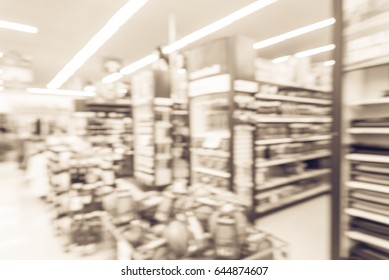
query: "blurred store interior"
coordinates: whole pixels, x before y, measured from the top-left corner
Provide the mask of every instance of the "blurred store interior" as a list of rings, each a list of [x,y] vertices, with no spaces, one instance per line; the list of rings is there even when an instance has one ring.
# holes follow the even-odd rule
[[[1,0],[0,9],[0,259],[155,259],[292,259],[316,260],[339,259],[389,259],[389,109],[389,0],[110,0],[24,1]]]

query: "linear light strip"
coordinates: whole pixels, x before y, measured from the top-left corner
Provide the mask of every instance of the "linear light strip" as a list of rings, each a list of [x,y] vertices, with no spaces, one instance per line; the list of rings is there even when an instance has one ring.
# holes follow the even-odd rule
[[[312,56],[318,54],[329,51],[335,49],[335,44],[331,44],[329,45],[328,45],[312,49],[304,51],[299,52],[293,55],[296,57],[300,57],[298,58]],[[288,56],[283,56],[273,59],[272,62],[276,64],[285,62],[292,56],[290,55],[286,55]],[[335,63],[334,59],[329,61],[325,61],[324,63],[328,66],[336,64]]]
[[[136,61],[125,67],[120,70],[120,73],[124,75],[127,75],[132,73],[142,68],[155,62],[159,59],[159,55],[154,53]]]
[[[272,62],[275,64],[277,64],[285,62],[292,56],[288,55],[286,56],[284,56],[273,59]]]
[[[102,81],[104,83],[112,83],[117,81],[121,79],[126,75],[128,75],[135,72],[140,69],[149,65],[150,65],[155,62],[159,59],[159,55],[154,53],[153,53],[128,65],[120,70],[120,73],[116,72],[108,75],[103,78]]]
[[[116,73],[112,73],[106,76],[102,79],[102,82],[107,84],[112,83],[121,79],[122,77],[123,79],[123,75],[120,73],[114,72]]]
[[[29,93],[42,94],[59,95],[72,96],[76,96],[91,97],[95,96],[95,92],[90,92],[75,90],[66,90],[56,89],[38,88],[27,88],[27,92]]]
[[[269,5],[274,3],[279,0],[258,0],[230,14],[225,17],[214,22],[194,32],[187,35],[171,44],[166,46],[161,50],[165,54],[170,54],[183,48],[188,45],[205,37],[223,28],[228,26],[237,21]],[[128,65],[120,70],[120,74],[126,75],[130,74],[140,69],[149,65],[158,60],[158,57],[153,54],[151,54]],[[103,82],[110,83],[114,82],[122,78],[117,73],[113,73],[103,78]]]
[[[304,34],[324,28],[333,24],[336,22],[335,18],[331,18],[324,20],[293,30],[274,37],[255,43],[253,46],[254,49],[260,49],[273,45],[277,44],[284,41]]]
[[[304,51],[299,52],[295,54],[295,56],[300,58],[302,57],[306,57],[318,54],[325,52],[330,51],[334,49],[335,49],[335,44],[332,44],[328,45],[312,49]]]
[[[324,61],[323,64],[325,66],[330,66],[335,65],[336,61],[334,60],[327,60],[329,61]]]
[[[130,0],[115,13],[110,19],[87,43],[64,67],[48,84],[47,87],[53,89],[57,89],[61,87],[87,60],[99,50],[103,44],[113,36],[118,30],[121,27],[138,11],[149,1],[147,0]]]
[[[17,31],[29,33],[38,33],[38,28],[34,26],[17,23],[6,21],[0,20],[0,28],[2,28]]]
[[[163,48],[162,51],[166,54],[170,54],[178,50],[215,32],[230,25],[235,22],[263,8],[267,6],[276,2],[277,0],[258,0],[230,14],[225,17],[214,22],[186,36]]]

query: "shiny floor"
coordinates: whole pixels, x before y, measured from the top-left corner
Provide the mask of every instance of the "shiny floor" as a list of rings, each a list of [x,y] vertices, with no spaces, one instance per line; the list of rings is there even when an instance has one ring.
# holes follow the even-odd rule
[[[16,162],[2,162],[0,165],[0,260],[41,260],[82,259],[105,259],[106,256],[98,254],[83,256],[78,251],[65,252],[65,248],[66,240],[57,235],[51,222],[49,208],[40,198],[36,197],[26,181],[24,172],[18,169]]]
[[[62,247],[60,239],[56,237],[53,228],[50,224],[49,214],[44,203],[32,194],[25,181],[24,172],[18,170],[16,163],[11,162],[0,163],[0,259],[70,259],[71,255],[65,253]]]

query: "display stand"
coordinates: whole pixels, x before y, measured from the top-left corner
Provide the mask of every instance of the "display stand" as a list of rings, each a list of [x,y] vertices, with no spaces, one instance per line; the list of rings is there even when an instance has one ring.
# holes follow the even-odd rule
[[[135,135],[134,148],[135,155],[134,160],[134,175],[138,182],[146,188],[153,189],[160,189],[169,185],[172,181],[172,172],[171,168],[172,154],[171,149],[172,145],[171,130],[172,126],[171,122],[172,104],[170,96],[169,74],[167,70],[156,69],[155,65],[151,69],[145,70],[132,76],[132,96],[134,123],[134,137]]]
[[[189,147],[189,119],[188,96],[188,89],[187,72],[185,68],[185,61],[183,56],[179,54],[174,54],[170,60],[171,92],[170,96],[173,103],[171,120],[172,126],[172,137],[173,141],[172,148],[172,152],[173,158],[172,162],[173,176],[173,181],[181,184],[188,185],[190,176],[189,167],[190,158]]]
[[[253,124],[235,121],[234,117],[235,111],[235,97],[240,92],[248,92],[255,93],[257,88],[250,84],[235,82],[239,80],[253,80],[252,62],[254,58],[253,41],[242,37],[232,37],[213,41],[188,52],[188,63],[190,122],[191,162],[191,184],[205,184],[232,190],[240,195],[243,201],[248,205],[252,205],[253,183]]]
[[[352,12],[350,1],[343,1],[345,13],[345,26],[343,30],[343,39],[345,44],[343,70],[343,105],[345,109],[343,116],[344,145],[349,147],[348,151],[343,162],[345,172],[343,178],[343,189],[341,194],[347,199],[340,201],[341,211],[340,230],[342,239],[339,250],[341,257],[355,259],[389,259],[389,245],[387,241],[389,229],[389,202],[388,165],[389,161],[387,129],[388,125],[387,92],[389,85],[387,78],[389,71],[387,58],[389,42],[386,35],[388,26],[387,19],[388,7],[382,6],[373,13],[370,9],[375,8],[368,6],[369,11],[361,9],[356,9]],[[379,36],[381,40],[373,40]]]
[[[257,106],[254,106],[255,114],[252,118],[256,125],[255,157],[256,177],[255,213],[257,218],[302,202],[329,192],[330,188],[328,176],[331,172],[329,158],[331,154],[332,123],[331,111],[332,97],[331,92],[319,87],[306,87],[294,85],[292,86],[261,81],[258,85],[259,90],[254,99]]]
[[[106,159],[113,167],[115,171],[116,177],[125,177],[133,175],[133,125],[131,100],[127,99],[121,99],[114,101],[77,100],[75,106],[77,114],[85,119],[84,129],[78,132],[79,135],[85,137],[93,146],[106,147],[112,150],[112,157]]]

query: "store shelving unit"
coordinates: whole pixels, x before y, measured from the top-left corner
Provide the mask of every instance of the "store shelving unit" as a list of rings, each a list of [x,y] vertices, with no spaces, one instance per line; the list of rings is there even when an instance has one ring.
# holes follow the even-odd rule
[[[315,136],[303,137],[296,139],[290,138],[272,139],[256,140],[255,143],[257,145],[263,145],[280,144],[285,143],[304,142],[318,141],[325,140],[329,140],[333,137],[330,135],[317,135]]]
[[[329,100],[322,100],[314,98],[300,97],[283,95],[271,94],[261,94],[261,93],[256,95],[257,98],[263,100],[269,100],[286,101],[303,103],[308,104],[327,105],[331,105],[331,101]]]
[[[309,85],[311,86],[303,85],[286,83],[274,82],[264,80],[260,79],[255,80],[259,83],[266,84],[276,86],[281,90],[301,91],[317,92],[330,93],[332,92],[331,88],[321,86],[317,86]]]
[[[339,194],[341,198],[346,196],[346,200],[339,201],[340,215],[339,226],[340,234],[339,254],[341,258],[362,259],[388,259],[389,244],[387,240],[387,234],[389,230],[389,192],[388,177],[389,157],[387,144],[389,131],[389,126],[387,121],[388,113],[387,107],[389,98],[385,95],[389,85],[387,78],[389,71],[388,49],[389,41],[385,35],[388,27],[388,7],[381,6],[382,12],[375,11],[375,15],[361,17],[364,19],[357,19],[358,15],[346,11],[345,16],[348,23],[342,30],[342,37],[336,42],[340,44],[344,42],[343,85],[343,105],[345,109],[343,116],[344,138],[343,145],[349,146],[349,151],[344,155],[343,168],[346,172],[342,175],[343,187]],[[383,40],[375,41],[371,39],[380,35]],[[342,4],[347,5],[346,0]]]
[[[172,181],[172,172],[171,168],[172,156],[172,146],[173,140],[171,136],[172,125],[171,121],[172,115],[172,102],[170,98],[169,73],[165,70],[158,69],[156,63],[151,68],[138,73],[132,77],[132,96],[134,123],[134,175],[137,181],[146,189],[160,189],[169,185]]]
[[[363,106],[374,105],[389,104],[389,97],[380,97],[382,98],[377,98],[365,100],[359,100],[353,103],[352,105],[357,106]]]
[[[195,77],[189,84],[191,126],[192,183],[207,183],[231,188],[251,201],[253,208],[253,218],[259,218],[263,216],[329,192],[331,188],[329,184],[332,131],[332,116],[331,112],[332,100],[331,92],[327,88],[312,86],[303,86],[260,81],[254,81],[254,68],[248,69],[250,64],[254,67],[255,54],[247,50],[242,56],[242,42],[227,39],[211,43],[195,50],[189,56],[189,77]],[[206,52],[209,57],[214,54],[213,61],[198,63]],[[281,133],[266,134],[266,126],[271,130],[277,130],[273,127],[281,127]],[[216,122],[210,124],[201,119],[201,114],[212,120],[215,115]],[[266,111],[273,104],[275,111]],[[239,69],[238,65],[245,65],[246,69]],[[228,57],[228,50],[234,50]],[[280,149],[278,155],[276,149]]]
[[[188,92],[188,83],[187,72],[185,68],[185,58],[180,54],[175,54],[170,57],[169,62],[170,66],[171,88],[171,92],[170,96],[173,103],[171,116],[172,130],[171,132],[173,141],[172,148],[172,153],[173,157],[172,162],[173,178],[173,182],[183,185],[188,185],[190,176],[189,165],[190,160],[189,133],[189,115]]]
[[[79,127],[77,133],[88,140],[93,146],[106,147],[112,150],[112,155],[108,160],[113,164],[117,177],[125,177],[133,175],[133,131],[132,108],[131,100],[123,98],[114,101],[104,100],[76,100],[75,105],[76,111],[75,115],[85,119],[85,126]]]
[[[324,168],[322,169],[309,171],[302,174],[293,175],[282,178],[278,178],[270,180],[264,184],[260,186],[256,187],[256,190],[261,191],[262,189],[262,191],[289,184],[290,183],[296,182],[321,176],[326,175],[330,173],[330,169],[328,168]]]
[[[172,153],[173,157],[172,161],[173,175],[173,180],[178,181],[184,182],[187,184],[189,180],[189,163],[190,159],[189,154],[189,117],[188,102],[186,101],[174,100],[172,97],[173,101],[173,107],[171,119],[172,125],[172,137],[173,141],[172,146]]]
[[[290,195],[288,197],[281,199],[277,202],[270,205],[269,204],[259,205],[254,209],[258,217],[264,216],[286,208],[306,201],[329,192],[331,187],[327,184],[323,184],[316,187],[302,191],[298,193]],[[259,200],[267,198],[258,194],[255,198]]]
[[[348,133],[353,134],[362,134],[360,135],[367,134],[380,135],[389,134],[389,128],[387,127],[381,127],[377,128],[373,127],[368,127],[360,128],[354,127],[348,129]]]
[[[254,197],[255,201],[255,217],[259,218],[297,204],[327,193],[331,190],[328,177],[332,173],[328,160],[331,155],[331,148],[332,130],[331,126],[332,118],[331,114],[332,96],[330,91],[321,87],[290,86],[271,82],[259,81],[258,86],[259,91],[254,96],[258,106],[255,114],[251,118],[257,127],[256,132],[255,151],[255,165],[256,193]],[[290,108],[295,111],[302,111],[306,115],[290,114]],[[268,115],[264,114],[261,110],[267,110]],[[309,187],[304,187],[305,183]]]
[[[254,58],[254,52],[252,48],[253,40],[241,37],[233,37],[216,40],[191,50],[187,54],[189,86],[189,102],[191,170],[191,184],[206,184],[232,190],[240,195],[244,203],[251,206],[254,186],[253,136],[254,126],[251,122],[238,121],[233,117],[239,111],[235,98],[239,95],[254,95],[257,90],[256,83],[253,88],[251,83],[244,82],[253,78],[253,69],[250,65]]]
[[[255,118],[257,123],[272,123],[270,124],[279,123],[331,123],[331,118],[329,117],[313,117],[315,116],[308,117],[304,117],[292,115],[287,115],[278,117],[262,115],[257,115]]]

